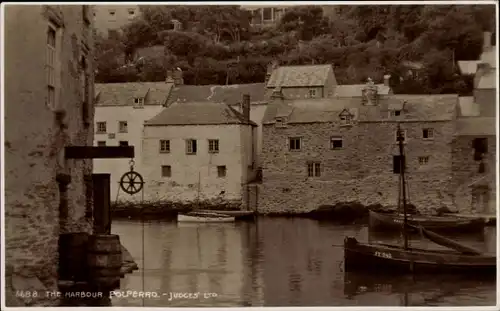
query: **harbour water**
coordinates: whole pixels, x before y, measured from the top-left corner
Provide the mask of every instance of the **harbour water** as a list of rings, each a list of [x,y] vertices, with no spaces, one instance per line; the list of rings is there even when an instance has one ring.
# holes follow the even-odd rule
[[[343,240],[346,235],[354,236],[362,241],[373,240],[396,242],[400,238],[396,235],[375,236],[364,226],[345,226],[299,218],[260,218],[255,222],[246,222],[219,224],[189,224],[164,221],[150,221],[146,222],[113,220],[112,233],[119,234],[123,245],[130,251],[140,268],[122,279],[120,291],[112,299],[112,306],[178,307],[297,306],[491,306],[496,304],[496,281],[473,280],[460,277],[378,277],[343,271]],[[485,228],[486,233],[460,237],[458,241],[490,253],[496,253],[496,228]],[[441,247],[415,238],[410,245],[437,248]],[[138,297],[141,292],[150,296],[145,298]]]

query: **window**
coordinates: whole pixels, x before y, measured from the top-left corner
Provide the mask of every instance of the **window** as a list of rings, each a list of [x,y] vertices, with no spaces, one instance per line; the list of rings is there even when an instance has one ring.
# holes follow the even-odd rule
[[[397,117],[401,115],[401,110],[391,110],[390,112],[390,116],[393,117]]]
[[[226,172],[226,166],[217,166],[218,177],[221,178],[226,177],[227,170]]]
[[[483,159],[483,155],[487,153],[488,151],[488,145],[487,138],[475,138],[472,143],[472,146],[474,150],[474,161],[478,161]]]
[[[169,153],[170,151],[170,140],[160,140],[160,153]]]
[[[109,10],[108,12],[110,16],[114,17],[116,12],[115,10]]]
[[[308,177],[320,177],[321,175],[321,169],[320,162],[310,162],[307,164],[308,172]]]
[[[401,172],[401,164],[403,164],[406,169],[406,165],[405,161],[404,156],[396,155],[397,156],[393,156],[393,173],[398,174],[402,173]],[[400,162],[402,161],[403,163]]]
[[[314,98],[312,97],[316,97],[316,89],[309,89],[309,97]]]
[[[301,138],[289,138],[289,150],[293,151],[297,151],[301,150]]]
[[[164,177],[171,177],[171,166],[169,165],[162,165],[161,168],[161,176]]]
[[[98,141],[97,144],[97,146],[106,146],[106,141]]]
[[[406,130],[401,130],[403,141],[405,144],[407,136],[406,134]],[[399,141],[398,140],[398,132],[396,129],[395,136],[395,140],[398,144]]]
[[[262,8],[263,12],[263,20],[266,21],[271,21],[273,17],[272,16],[272,8]]]
[[[97,131],[96,129],[97,134],[102,134],[107,132],[106,122],[97,122]]]
[[[209,149],[209,153],[218,153],[219,151],[219,140],[217,139],[210,139],[209,141],[208,139]]]
[[[56,61],[58,57],[56,47],[57,41],[56,32],[56,28],[49,24],[47,31],[47,57],[46,64],[47,86],[47,106],[52,109],[56,109]]]
[[[425,128],[424,130],[423,128],[422,134],[424,139],[430,139],[434,138],[434,132],[432,128]]]
[[[135,14],[135,10],[133,9],[128,9],[128,14],[130,15],[134,15]]]
[[[119,141],[119,145],[120,147],[124,147],[129,145],[128,142],[129,141]]]
[[[189,154],[196,154],[197,152],[197,141],[193,139],[190,139],[186,140],[186,153]]]
[[[351,125],[352,123],[352,116],[348,115],[344,115],[340,117],[341,123],[341,125]]]
[[[277,118],[276,119],[276,127],[281,128],[286,127],[286,123],[284,118],[279,117]]]
[[[128,131],[128,125],[127,121],[119,121],[119,132],[122,133],[127,133]]]
[[[342,149],[343,147],[343,141],[342,137],[331,137],[330,142],[330,148],[333,149]]]
[[[427,165],[429,161],[429,156],[423,156],[418,158],[419,164],[420,165]]]
[[[139,105],[137,106],[142,106],[144,103],[144,98],[140,97],[136,98],[134,98],[134,104]]]

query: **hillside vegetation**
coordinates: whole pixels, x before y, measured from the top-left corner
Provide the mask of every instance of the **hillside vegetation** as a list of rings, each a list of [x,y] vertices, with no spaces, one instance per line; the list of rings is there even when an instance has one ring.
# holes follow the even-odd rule
[[[472,90],[471,78],[458,75],[454,60],[477,60],[482,50],[483,32],[494,30],[495,5],[480,5],[430,6],[406,5],[402,6],[339,6],[336,17],[326,18],[320,6],[300,6],[287,11],[279,24],[274,27],[258,30],[250,28],[250,13],[234,6],[141,6],[142,15],[125,27],[121,33],[112,33],[108,38],[96,37],[97,82],[165,81],[166,68],[182,68],[186,84],[229,84],[263,82],[269,62],[276,59],[283,65],[318,64],[330,63],[334,65],[336,77],[340,84],[363,83],[368,77],[380,82],[384,74],[390,74],[395,93],[468,93]],[[408,63],[421,65],[419,76],[407,77]],[[184,31],[174,31],[172,25],[173,18],[181,23]]]

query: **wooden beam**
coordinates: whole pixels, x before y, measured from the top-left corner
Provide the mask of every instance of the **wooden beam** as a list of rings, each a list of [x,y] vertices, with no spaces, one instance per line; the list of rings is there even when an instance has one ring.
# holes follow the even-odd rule
[[[65,148],[65,159],[93,159],[116,158],[134,158],[135,154],[134,150],[134,146],[100,146],[96,147],[92,146],[69,146]]]

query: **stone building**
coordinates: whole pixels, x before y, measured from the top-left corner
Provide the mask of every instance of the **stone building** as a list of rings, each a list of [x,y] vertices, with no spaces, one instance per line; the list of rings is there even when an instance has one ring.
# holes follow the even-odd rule
[[[455,131],[456,108],[458,101],[458,95],[379,95],[377,85],[368,82],[363,91],[363,96],[348,98],[288,99],[279,88],[275,89],[263,119],[263,150],[262,154],[263,182],[259,196],[259,212],[304,212],[314,209],[323,204],[358,201],[364,204],[379,203],[389,205],[397,205],[399,176],[397,170],[399,161],[396,137],[397,122],[401,122],[405,133],[406,159],[410,201],[422,210],[435,209],[445,205],[451,205],[452,147]]]
[[[95,31],[103,36],[107,36],[110,30],[115,31],[119,30],[141,14],[140,10],[138,5],[93,5],[93,15]]]
[[[41,294],[47,291],[57,291],[58,243],[59,234],[70,232],[92,232],[91,206],[85,195],[89,185],[83,177],[92,173],[92,160],[64,160],[64,147],[71,145],[92,145],[93,133],[93,70],[92,14],[89,6],[75,5],[10,5],[4,6],[5,56],[5,112],[5,229],[6,299],[7,305],[23,304],[56,305],[56,299]],[[66,196],[68,208],[61,211],[68,215],[60,214],[60,204],[64,199],[57,184],[65,180],[70,182]],[[40,294],[36,299],[23,299],[13,296],[12,291],[36,291]]]
[[[144,127],[142,162],[145,181],[145,200],[166,200],[178,202],[201,201],[220,199],[224,201],[241,201],[243,186],[254,177],[256,168],[255,161],[257,154],[256,145],[257,139],[256,124],[250,120],[250,96],[245,96],[243,103],[243,114],[223,103],[190,102],[182,103],[173,103],[156,116],[145,122]]]

